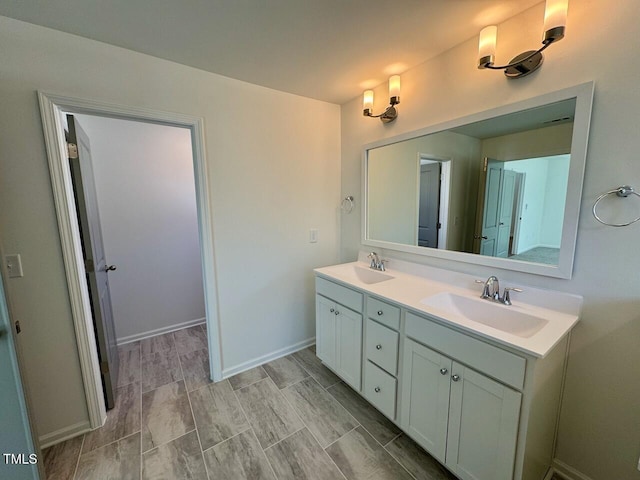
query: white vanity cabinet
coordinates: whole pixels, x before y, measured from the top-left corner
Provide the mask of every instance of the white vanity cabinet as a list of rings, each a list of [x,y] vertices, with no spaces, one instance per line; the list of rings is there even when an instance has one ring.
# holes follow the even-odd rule
[[[363,294],[333,282],[317,277],[316,282],[316,353],[321,360],[357,391],[361,392],[362,352],[362,322]]]
[[[478,372],[414,341],[407,339],[404,346],[403,404],[401,425],[416,441],[461,478],[470,480],[481,479],[512,480],[516,448],[520,408],[522,395]]]
[[[367,285],[348,288],[349,281],[316,275],[316,329],[317,355],[321,360],[422,447],[462,480],[544,480],[548,475],[553,457],[555,437],[568,343],[568,332],[558,337],[541,357],[443,320],[395,298],[402,289],[393,289],[390,296],[369,292]],[[407,283],[407,289],[414,289],[413,284]]]

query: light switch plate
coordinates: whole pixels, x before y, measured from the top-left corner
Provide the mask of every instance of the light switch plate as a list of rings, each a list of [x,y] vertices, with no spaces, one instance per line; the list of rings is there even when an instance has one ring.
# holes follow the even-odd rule
[[[9,278],[23,277],[23,271],[22,267],[20,254],[9,254],[5,256],[5,263],[7,270]]]
[[[318,230],[316,229],[310,229],[309,232],[309,242],[312,243],[317,243],[318,241]]]

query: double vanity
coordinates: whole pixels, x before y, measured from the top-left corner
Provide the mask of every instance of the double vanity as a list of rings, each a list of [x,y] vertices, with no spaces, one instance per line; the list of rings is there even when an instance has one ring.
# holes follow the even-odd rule
[[[521,286],[521,292],[511,292],[511,305],[506,305],[493,298],[482,299],[483,287],[471,276],[396,260],[392,261],[387,271],[372,269],[361,254],[361,261],[316,269],[316,328],[317,356],[331,369],[435,458],[461,479],[486,480],[543,480],[550,473],[568,344],[568,334],[579,318],[582,297]]]

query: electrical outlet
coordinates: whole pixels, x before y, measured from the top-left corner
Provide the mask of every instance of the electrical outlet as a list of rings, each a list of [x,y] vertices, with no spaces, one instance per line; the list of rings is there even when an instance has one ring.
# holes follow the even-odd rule
[[[309,243],[317,243],[318,241],[318,229],[310,229],[309,232]]]
[[[8,277],[11,278],[23,277],[23,271],[22,267],[20,254],[9,254],[5,256],[5,263],[8,273]]]

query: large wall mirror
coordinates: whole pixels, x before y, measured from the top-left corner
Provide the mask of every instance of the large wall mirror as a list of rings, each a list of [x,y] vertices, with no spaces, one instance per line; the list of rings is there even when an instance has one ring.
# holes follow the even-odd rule
[[[572,272],[594,83],[588,83],[474,115],[366,146],[364,153],[363,184],[363,244],[389,249],[562,278],[570,278]]]

